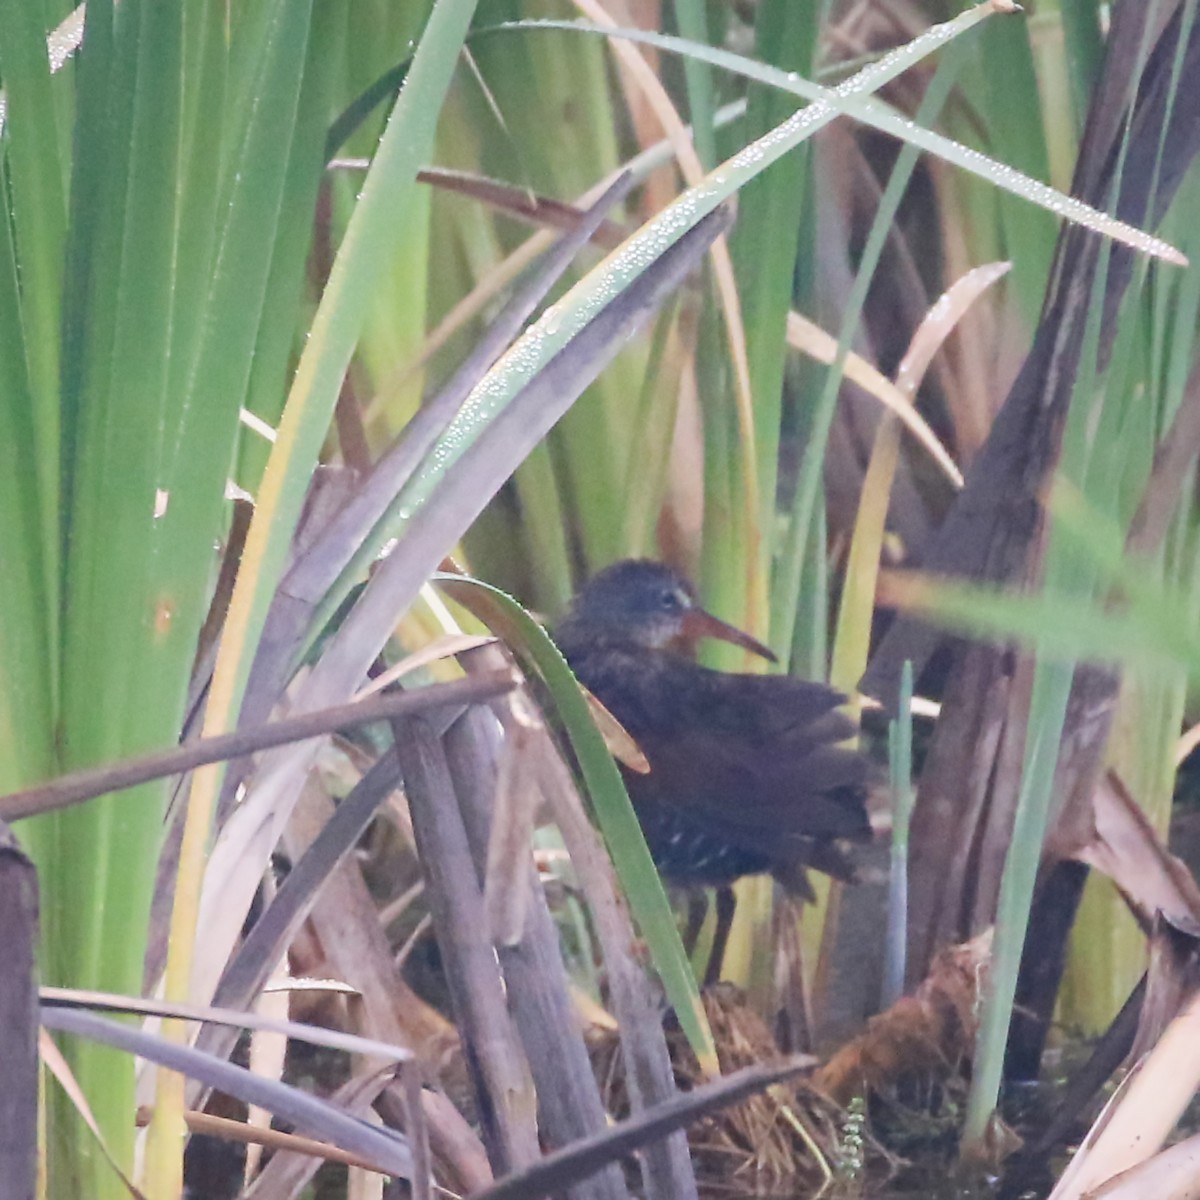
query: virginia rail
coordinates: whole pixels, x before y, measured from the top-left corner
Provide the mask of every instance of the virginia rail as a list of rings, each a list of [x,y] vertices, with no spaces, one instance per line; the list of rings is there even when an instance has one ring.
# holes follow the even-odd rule
[[[689,582],[666,565],[648,560],[623,560],[602,571],[585,586],[556,630],[556,639],[577,677],[610,711],[638,743],[651,768],[647,775],[621,768],[653,859],[665,881],[689,892],[688,940],[694,943],[706,908],[702,888],[716,888],[718,922],[704,983],[716,982],[736,904],[731,884],[743,876],[768,873],[801,899],[814,898],[804,868],[811,867],[843,880],[853,879],[853,867],[841,842],[870,840],[871,832],[864,801],[867,763],[859,754],[838,745],[855,732],[854,724],[836,709],[846,698],[828,687],[787,676],[727,673],[706,668],[694,662],[695,643],[702,637],[721,638],[774,661],[773,653],[746,633],[703,611]]]

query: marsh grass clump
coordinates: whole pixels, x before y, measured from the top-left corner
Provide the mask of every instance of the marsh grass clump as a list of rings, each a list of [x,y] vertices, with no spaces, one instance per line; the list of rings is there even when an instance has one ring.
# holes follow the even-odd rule
[[[798,1196],[811,1194],[835,1182],[850,1197],[868,1181],[876,1184],[892,1175],[897,1161],[872,1135],[861,1112],[842,1109],[817,1090],[803,1083],[780,1085],[692,1125],[687,1134],[699,1186],[708,1195]],[[724,984],[705,990],[702,995],[723,1073],[782,1056],[766,1023],[735,986]],[[592,1051],[605,1102],[615,1118],[628,1112],[618,1044],[611,1033],[592,1035]],[[686,1091],[704,1082],[695,1057],[682,1034],[668,1019],[668,1045],[677,1084]]]

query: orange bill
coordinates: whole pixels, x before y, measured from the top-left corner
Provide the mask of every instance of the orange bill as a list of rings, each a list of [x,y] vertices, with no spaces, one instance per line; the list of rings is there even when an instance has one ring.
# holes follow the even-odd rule
[[[771,662],[778,662],[777,657],[769,648],[747,633],[719,619],[702,609],[690,609],[684,616],[682,627],[684,637],[690,641],[694,641],[704,637],[719,639],[741,647]]]

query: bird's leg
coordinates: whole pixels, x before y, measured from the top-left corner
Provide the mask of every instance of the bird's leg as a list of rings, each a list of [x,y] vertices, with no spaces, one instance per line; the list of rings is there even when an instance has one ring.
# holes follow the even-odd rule
[[[716,924],[710,957],[704,979],[704,986],[709,986],[719,981],[725,952],[736,907],[736,897],[732,886],[726,885],[716,889]]]
[[[687,917],[682,939],[685,951],[689,958],[693,955],[705,919],[707,915],[708,903],[706,893],[700,889],[687,892]]]

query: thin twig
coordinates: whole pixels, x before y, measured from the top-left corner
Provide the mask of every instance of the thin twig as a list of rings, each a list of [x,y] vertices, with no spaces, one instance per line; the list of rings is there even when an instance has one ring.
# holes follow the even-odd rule
[[[229,759],[377,721],[399,719],[436,708],[464,705],[491,699],[514,688],[516,680],[510,672],[498,672],[488,676],[454,681],[399,693],[393,693],[323,709],[249,729],[188,742],[179,747],[65,775],[46,784],[0,797],[0,820],[10,821],[61,809],[98,796]]]

